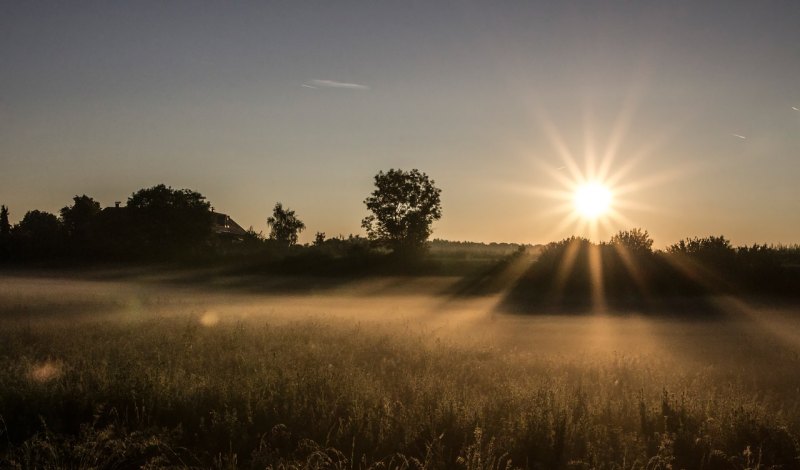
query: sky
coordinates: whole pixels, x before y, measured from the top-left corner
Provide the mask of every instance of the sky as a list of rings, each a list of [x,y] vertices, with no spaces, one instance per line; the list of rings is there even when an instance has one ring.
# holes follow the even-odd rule
[[[404,1],[236,2],[57,2],[0,2],[0,203],[9,206],[13,222],[33,208],[55,212],[83,193],[109,206],[138,190],[161,183],[202,192],[219,212],[227,213],[243,226],[267,233],[266,220],[277,200],[295,211],[307,225],[300,241],[310,241],[318,230],[330,236],[358,234],[375,173],[381,170],[418,168],[428,174],[442,191],[443,218],[434,224],[433,237],[454,240],[543,243],[575,234],[606,240],[616,231],[639,226],[648,230],[658,248],[688,236],[724,235],[735,243],[800,243],[800,1],[540,2]],[[577,181],[597,179],[612,189],[612,213],[594,225],[573,217],[570,199]]]

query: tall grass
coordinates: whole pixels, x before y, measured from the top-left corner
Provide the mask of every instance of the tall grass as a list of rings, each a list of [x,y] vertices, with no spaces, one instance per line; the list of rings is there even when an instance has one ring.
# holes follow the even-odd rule
[[[642,353],[553,354],[532,344],[526,347],[439,335],[406,325],[315,319],[279,323],[263,317],[232,321],[203,321],[199,311],[122,321],[106,319],[79,320],[53,312],[52,316],[5,316],[0,323],[0,466],[15,468],[155,468],[165,466],[210,468],[533,468],[538,469],[799,468],[800,390],[796,357],[773,363],[757,357],[748,363],[690,360],[677,355]]]

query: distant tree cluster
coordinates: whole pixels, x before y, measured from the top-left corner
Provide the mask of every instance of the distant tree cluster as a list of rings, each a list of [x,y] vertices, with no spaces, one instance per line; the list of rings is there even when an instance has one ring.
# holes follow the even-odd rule
[[[107,261],[135,261],[195,260],[211,256],[236,256],[268,258],[296,251],[300,233],[307,227],[294,211],[277,202],[266,222],[270,232],[267,238],[251,229],[232,236],[227,231],[215,231],[215,216],[209,202],[198,192],[188,189],[174,189],[163,184],[133,192],[124,205],[102,208],[99,202],[86,195],[75,196],[71,204],[62,208],[58,215],[37,210],[28,211],[16,225],[10,225],[8,208],[4,205],[0,208],[0,262]],[[421,251],[431,232],[431,224],[441,217],[440,191],[426,174],[416,170],[407,171],[390,169],[387,173],[379,172],[375,179],[376,190],[364,201],[371,215],[363,220],[369,240],[357,236],[326,238],[325,232],[317,232],[312,247],[317,255],[342,256],[374,247],[386,248],[407,255]]]
[[[8,222],[8,210],[3,205],[2,230],[2,252],[5,260],[26,261],[69,259],[84,261],[103,260],[130,260],[134,259],[157,260],[196,255],[207,246],[212,227],[212,215],[209,204],[201,194],[187,189],[177,190],[162,184],[135,192],[129,198],[126,205],[103,208],[91,197],[84,195],[74,197],[72,204],[62,208],[58,215],[37,210],[28,211],[18,223],[11,228]]]
[[[702,295],[710,293],[733,293],[745,291],[771,293],[797,293],[800,286],[800,273],[797,269],[798,252],[790,247],[759,245],[734,247],[723,235],[683,239],[663,250],[652,250],[653,242],[646,230],[636,228],[618,232],[608,242],[594,243],[584,238],[572,237],[544,246],[537,260],[519,281],[514,293],[518,301],[523,297],[546,299],[565,305],[577,305],[600,301],[638,306],[658,298]]]

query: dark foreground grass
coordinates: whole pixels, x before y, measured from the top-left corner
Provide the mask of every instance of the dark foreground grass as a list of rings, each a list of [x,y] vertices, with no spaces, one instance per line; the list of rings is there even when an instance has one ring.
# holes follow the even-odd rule
[[[225,468],[529,468],[712,469],[799,468],[800,398],[797,357],[712,364],[656,353],[551,354],[532,345],[524,348],[438,336],[403,323],[387,325],[328,319],[277,322],[263,317],[223,322],[189,312],[184,315],[150,316],[135,320],[13,316],[0,319],[0,466],[15,468],[145,468],[176,467]]]

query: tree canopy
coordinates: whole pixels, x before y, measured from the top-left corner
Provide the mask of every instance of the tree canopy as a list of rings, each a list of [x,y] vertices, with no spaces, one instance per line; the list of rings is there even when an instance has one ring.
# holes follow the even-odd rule
[[[299,233],[305,229],[305,224],[298,218],[293,210],[283,208],[282,203],[277,202],[273,210],[273,215],[267,218],[267,223],[270,228],[270,239],[275,240],[287,246],[291,246],[297,244]]]
[[[369,239],[382,244],[396,251],[419,250],[432,232],[432,223],[442,217],[440,196],[441,190],[435,186],[435,182],[424,173],[416,169],[405,171],[398,169],[391,169],[386,172],[380,171],[375,177],[375,189],[364,202],[371,214],[363,219],[362,226],[367,232]]]
[[[8,208],[3,204],[0,208],[0,261],[4,261],[9,258],[11,250],[11,226],[9,220],[9,213]]]
[[[93,220],[101,211],[100,204],[92,198],[85,195],[73,197],[73,205],[64,207],[60,211],[62,221],[67,234],[74,235],[87,231]]]
[[[9,237],[11,228],[9,221],[9,213],[8,208],[3,204],[0,208],[0,237]]]
[[[648,231],[640,228],[634,228],[629,230],[622,230],[611,237],[610,244],[620,247],[636,254],[651,253],[654,241],[650,237]]]
[[[159,184],[150,188],[142,189],[131,195],[127,202],[127,209],[130,213],[132,234],[146,255],[166,256],[192,252],[202,247],[212,232],[213,220],[209,202],[198,192],[187,189],[174,189],[163,184]]]
[[[97,220],[101,210],[100,204],[92,198],[85,195],[73,197],[73,205],[63,207],[60,211],[61,218],[68,244],[71,251],[75,254],[85,256],[92,252],[95,247],[95,242],[97,238]]]
[[[18,255],[24,259],[56,257],[63,242],[63,231],[61,222],[53,213],[36,210],[27,212],[19,223],[13,227],[12,232],[14,247]]]

